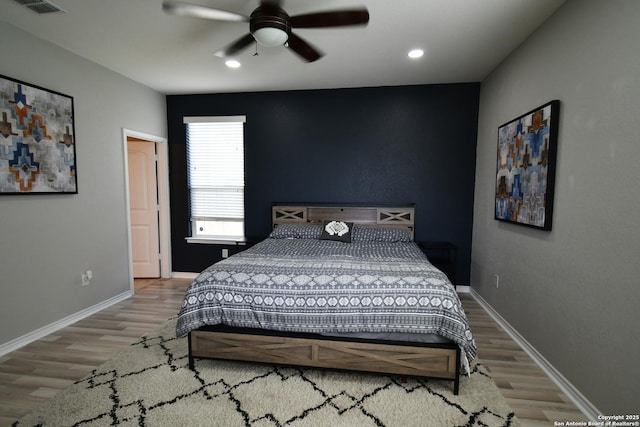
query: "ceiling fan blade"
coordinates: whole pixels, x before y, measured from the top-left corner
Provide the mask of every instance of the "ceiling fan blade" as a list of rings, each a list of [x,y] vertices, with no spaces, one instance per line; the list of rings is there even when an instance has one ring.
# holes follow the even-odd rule
[[[241,14],[207,7],[178,1],[164,1],[162,5],[165,12],[176,15],[222,21],[245,22],[249,22],[249,17]]]
[[[360,25],[366,25],[369,21],[369,14],[367,9],[354,9],[352,10],[336,11],[312,13],[294,16],[290,18],[291,26],[294,28],[315,28]]]
[[[289,36],[287,43],[287,46],[300,56],[308,62],[312,62],[317,60],[324,55],[304,40],[292,33]]]
[[[248,33],[225,48],[215,53],[215,55],[223,58],[230,57],[235,55],[255,41],[252,35]]]

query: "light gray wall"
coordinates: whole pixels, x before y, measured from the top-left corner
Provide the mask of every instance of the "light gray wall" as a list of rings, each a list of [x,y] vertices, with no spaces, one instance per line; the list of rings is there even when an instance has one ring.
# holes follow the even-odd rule
[[[127,237],[122,127],[159,136],[166,136],[166,103],[163,95],[4,23],[0,27],[0,39],[5,50],[0,65],[1,74],[69,95],[74,98],[78,185],[78,195],[0,196],[0,345],[128,291],[130,286]],[[81,287],[81,273],[88,269],[93,270],[93,282],[87,287]]]
[[[640,342],[638,330],[640,315],[640,223],[638,213],[640,209],[640,1],[570,0],[528,40],[482,82],[478,134],[471,286],[513,326],[604,414],[637,413]],[[552,232],[547,232],[494,221],[495,168],[498,126],[552,99],[561,100],[556,191]],[[500,274],[500,286],[496,289],[494,274]]]

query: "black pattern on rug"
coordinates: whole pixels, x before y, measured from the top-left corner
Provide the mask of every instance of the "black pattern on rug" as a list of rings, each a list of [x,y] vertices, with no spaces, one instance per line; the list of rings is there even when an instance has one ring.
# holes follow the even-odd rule
[[[346,372],[227,361],[197,360],[194,372],[187,368],[186,339],[175,337],[174,322],[135,343],[123,353],[94,371],[40,410],[16,422],[13,426],[40,425],[95,426],[99,425],[142,426],[175,425],[188,419],[189,425],[268,426],[370,425],[379,427],[444,425],[509,427],[517,424],[517,420],[481,364],[475,364],[469,377],[461,378],[460,396],[453,395],[451,382],[365,373]]]

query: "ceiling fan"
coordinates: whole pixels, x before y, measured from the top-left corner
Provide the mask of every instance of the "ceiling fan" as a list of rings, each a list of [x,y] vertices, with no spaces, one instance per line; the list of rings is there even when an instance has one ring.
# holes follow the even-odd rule
[[[303,39],[292,32],[292,28],[319,28],[362,25],[366,25],[369,20],[369,14],[366,8],[320,12],[289,16],[280,6],[280,0],[262,0],[259,6],[248,17],[238,13],[177,1],[163,1],[163,9],[170,14],[221,21],[240,22],[249,22],[249,33],[217,52],[216,56],[227,57],[235,55],[255,41],[266,47],[286,46],[308,62],[317,61],[323,54]]]

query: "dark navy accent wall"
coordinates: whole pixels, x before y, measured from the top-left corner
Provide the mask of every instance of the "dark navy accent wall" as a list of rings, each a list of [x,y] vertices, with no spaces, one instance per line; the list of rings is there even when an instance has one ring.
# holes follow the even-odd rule
[[[184,238],[189,234],[189,225],[184,116],[245,115],[245,182],[246,232],[248,236],[265,237],[270,232],[271,202],[400,203],[416,203],[416,240],[443,240],[453,242],[458,248],[457,283],[469,284],[477,124],[480,83],[324,90],[167,96],[170,167],[172,258],[174,271],[197,272],[220,259],[220,245],[187,244]]]

